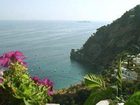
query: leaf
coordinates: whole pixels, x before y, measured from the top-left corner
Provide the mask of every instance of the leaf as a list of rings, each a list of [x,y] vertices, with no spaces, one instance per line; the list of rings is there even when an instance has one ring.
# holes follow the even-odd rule
[[[140,105],[140,91],[139,91],[135,93],[128,99],[128,101],[124,104],[127,105]]]
[[[32,105],[29,103],[28,102],[24,97],[23,101],[24,100],[25,105]]]
[[[96,105],[96,103],[97,103],[101,100],[107,99],[111,97],[112,97],[112,92],[113,92],[111,88],[107,88],[109,89],[98,91],[93,91],[84,104],[85,105]]]
[[[92,74],[89,74],[84,77],[85,81],[85,83],[88,87],[93,89],[94,88],[106,89],[105,88],[105,84],[104,80],[103,80],[99,77]]]

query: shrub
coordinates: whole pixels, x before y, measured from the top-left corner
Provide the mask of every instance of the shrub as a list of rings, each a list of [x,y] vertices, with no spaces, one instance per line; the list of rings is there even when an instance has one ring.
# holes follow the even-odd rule
[[[52,87],[53,89],[53,84],[50,80],[46,78],[42,80],[37,77],[30,77],[29,73],[28,72],[28,67],[26,63],[24,61],[25,57],[22,52],[17,51],[13,51],[3,54],[0,58],[0,66],[4,67],[4,71],[1,71],[0,76],[0,105],[38,105],[45,105],[51,98],[51,96],[53,92]]]

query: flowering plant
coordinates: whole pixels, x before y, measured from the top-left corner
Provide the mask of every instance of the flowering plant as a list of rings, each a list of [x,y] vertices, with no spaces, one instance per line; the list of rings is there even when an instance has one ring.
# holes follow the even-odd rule
[[[13,51],[4,54],[1,56],[0,57],[0,65],[2,68],[3,66],[5,70],[4,71],[0,70],[0,105],[38,105],[45,105],[51,98],[52,93],[53,95],[53,83],[47,78],[41,80],[36,76],[31,78],[27,71],[28,69],[27,65],[24,61],[25,57],[22,52],[17,51]]]

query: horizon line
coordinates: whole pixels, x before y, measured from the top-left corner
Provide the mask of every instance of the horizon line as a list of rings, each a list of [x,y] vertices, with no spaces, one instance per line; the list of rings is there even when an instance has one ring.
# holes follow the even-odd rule
[[[113,21],[99,20],[80,20],[82,19],[78,20],[49,20],[45,19],[47,20],[43,19],[42,20],[40,19],[0,19],[0,21],[75,21],[79,22],[77,21],[82,22],[82,21],[85,22],[83,21],[88,22],[113,22]]]

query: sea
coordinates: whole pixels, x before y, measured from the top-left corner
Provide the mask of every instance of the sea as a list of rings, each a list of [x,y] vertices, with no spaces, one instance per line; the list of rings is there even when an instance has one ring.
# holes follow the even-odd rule
[[[32,21],[26,20],[21,21],[12,20],[14,21],[5,20],[4,21],[0,21],[0,55],[1,55],[5,52],[14,51],[18,51],[16,50],[23,52],[26,57],[26,61],[28,64],[29,70],[28,70],[31,76],[38,76],[42,79],[46,77],[53,81],[55,89],[59,89],[66,88],[75,84],[79,83],[84,80],[83,79],[84,76],[89,73],[95,73],[99,72],[95,68],[86,66],[83,65],[71,60],[70,57],[70,53],[71,49],[78,49],[82,47],[82,46],[93,33],[95,33],[97,28],[106,24],[106,22],[102,22],[82,21]]]

